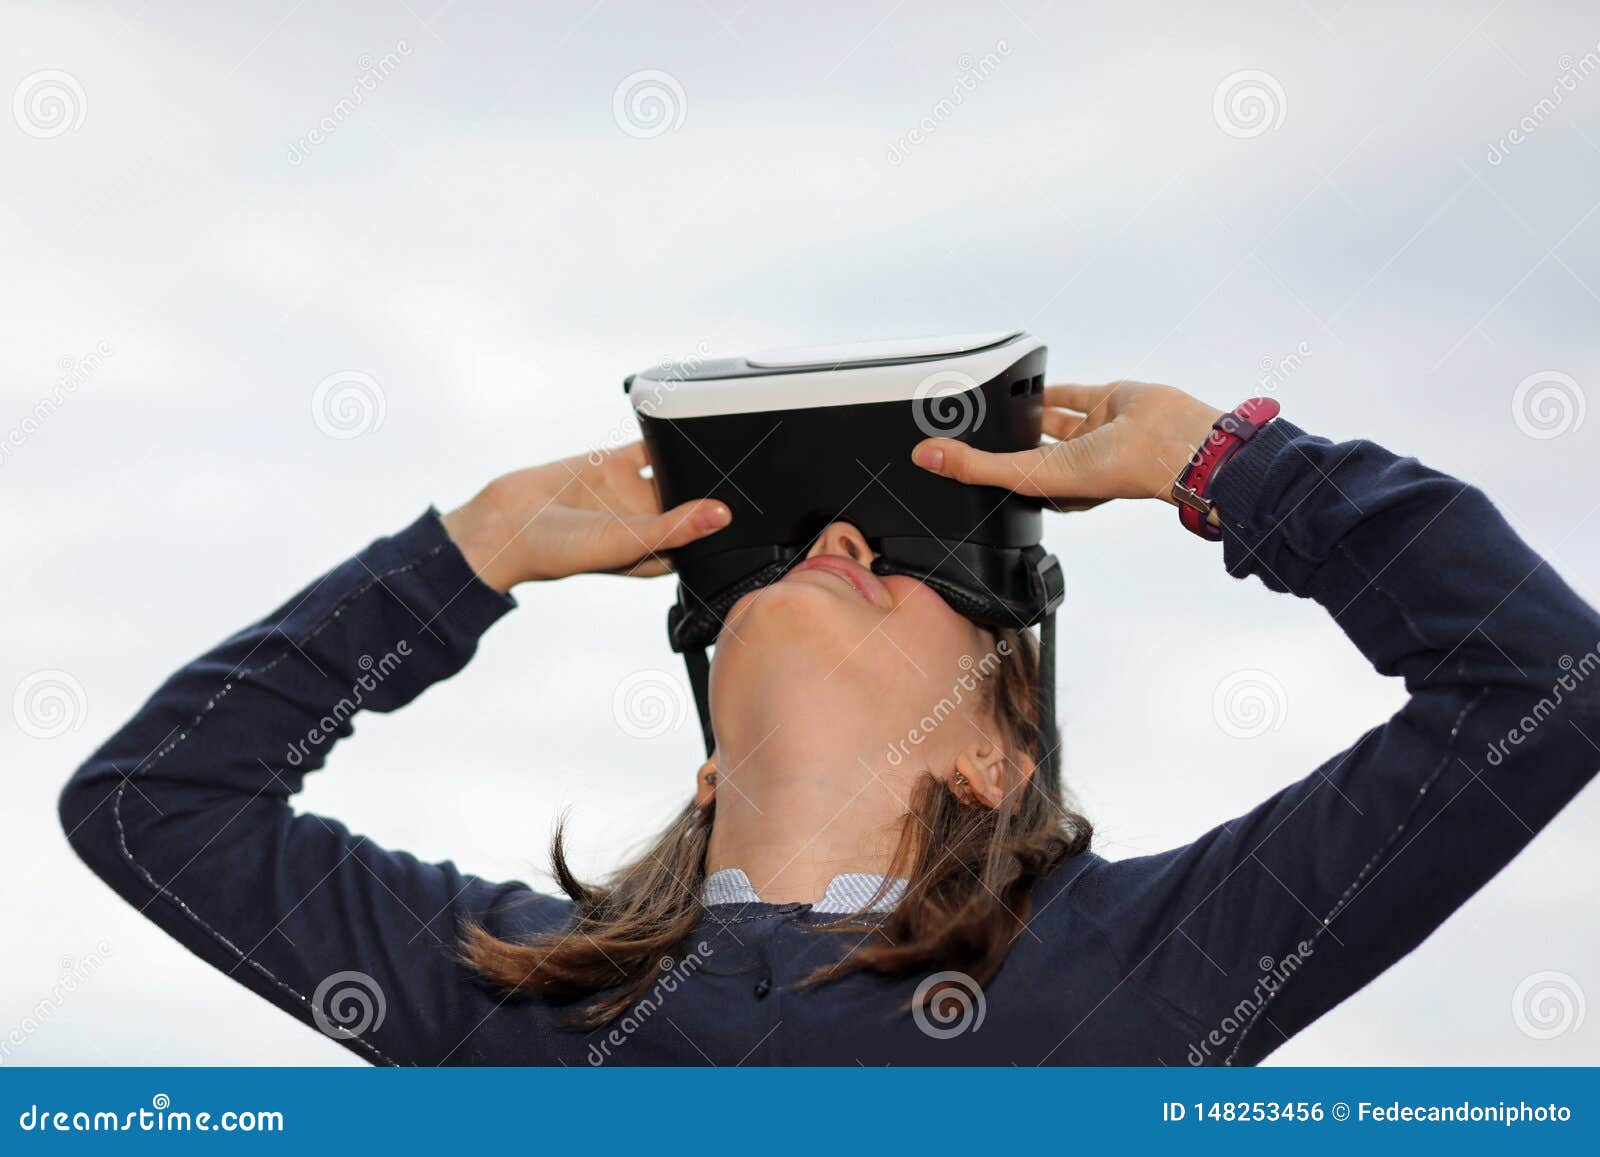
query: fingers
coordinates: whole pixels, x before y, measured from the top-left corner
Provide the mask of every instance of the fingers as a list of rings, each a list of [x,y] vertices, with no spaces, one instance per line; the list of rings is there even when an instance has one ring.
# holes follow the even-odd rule
[[[1058,440],[1064,440],[1072,437],[1086,427],[1088,420],[1081,415],[1068,413],[1062,410],[1046,408],[1042,413],[1042,427],[1043,433]]]
[[[672,569],[671,563],[667,558],[651,555],[628,567],[619,569],[616,573],[632,577],[653,577],[671,573]]]
[[[1100,498],[1054,498],[1047,500],[1049,507],[1061,513],[1081,513],[1095,508],[1111,500]]]
[[[628,569],[629,573],[664,573],[666,566],[663,558],[660,571],[651,567],[652,556],[659,556],[712,534],[728,525],[732,519],[731,511],[720,501],[705,499],[685,503],[657,516],[616,517],[609,520],[606,531],[615,559],[613,566]]]
[[[641,534],[652,553],[675,549],[720,530],[731,522],[732,516],[727,506],[720,501],[705,499],[685,503],[662,514],[645,520],[645,527]]]
[[[1044,433],[1059,440],[1079,438],[1112,422],[1119,411],[1114,394],[1120,383],[1096,386],[1065,383],[1046,387],[1042,424]]]
[[[626,462],[636,470],[641,470],[649,465],[647,453],[642,441],[635,441],[618,447],[614,452],[617,457]]]
[[[1115,384],[1093,385],[1063,383],[1045,386],[1044,401],[1046,406],[1075,410],[1081,413],[1090,414],[1107,402],[1115,388]]]

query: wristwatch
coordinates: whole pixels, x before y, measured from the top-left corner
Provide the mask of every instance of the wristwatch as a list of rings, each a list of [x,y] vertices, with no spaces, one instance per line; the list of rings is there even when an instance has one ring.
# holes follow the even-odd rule
[[[1178,505],[1180,520],[1185,528],[1207,540],[1216,541],[1222,538],[1221,532],[1208,521],[1214,505],[1208,494],[1217,472],[1265,426],[1280,413],[1279,403],[1273,398],[1253,397],[1220,416],[1213,425],[1206,439],[1194,453],[1183,471],[1173,483],[1171,496]]]

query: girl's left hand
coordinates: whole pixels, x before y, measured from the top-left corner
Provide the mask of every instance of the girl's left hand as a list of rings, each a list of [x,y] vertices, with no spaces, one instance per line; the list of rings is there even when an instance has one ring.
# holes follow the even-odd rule
[[[661,512],[652,481],[640,472],[649,465],[642,443],[635,442],[599,455],[582,455],[510,473],[492,481],[472,501],[443,517],[445,527],[481,580],[504,594],[520,582],[561,578],[580,573],[611,573],[644,576],[667,573],[671,568],[666,553],[713,533],[731,523],[731,512],[722,502],[701,499]]]
[[[951,439],[929,439],[913,449],[913,460],[926,470],[967,483],[993,486],[1048,500],[1060,510],[1085,509],[1112,498],[1159,498],[1172,503],[1171,486],[1223,412],[1173,387],[1123,380],[1103,386],[1055,385],[1045,388],[1043,433],[1054,440],[1029,450],[1000,454],[985,452]]]

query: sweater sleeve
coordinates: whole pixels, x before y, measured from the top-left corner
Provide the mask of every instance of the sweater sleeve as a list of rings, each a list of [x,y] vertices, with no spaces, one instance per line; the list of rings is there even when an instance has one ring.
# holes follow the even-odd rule
[[[304,589],[284,606],[181,669],[69,781],[60,800],[60,818],[78,855],[128,902],[195,953],[257,993],[374,1063],[441,1063],[494,1007],[495,996],[466,980],[453,955],[463,919],[474,918],[500,933],[556,927],[565,917],[566,903],[533,894],[521,883],[491,884],[444,863],[430,864],[382,848],[327,817],[294,813],[290,802],[308,773],[319,769],[360,711],[393,711],[466,665],[482,633],[515,603],[478,581],[432,509],[401,533],[375,542]]]
[[[1170,1064],[1249,1063],[1259,1059],[1412,950],[1516,855],[1591,779],[1600,763],[1600,618],[1516,534],[1478,489],[1365,441],[1334,445],[1278,420],[1222,469],[1215,482],[1228,571],[1322,605],[1381,674],[1403,677],[1410,699],[1394,717],[1250,812],[1171,852],[1109,864],[1088,875],[1083,892],[1121,955],[1126,973],[1190,1014],[1195,1037],[1186,1055],[1165,1058]]]

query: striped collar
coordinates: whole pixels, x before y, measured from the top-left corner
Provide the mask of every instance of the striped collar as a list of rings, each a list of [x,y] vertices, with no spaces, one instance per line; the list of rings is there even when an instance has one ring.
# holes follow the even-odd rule
[[[898,878],[890,879],[885,888],[885,877],[876,874],[851,872],[838,875],[828,885],[822,898],[810,907],[813,912],[829,914],[849,914],[861,912],[886,913],[893,910],[905,892],[908,881]],[[719,904],[748,904],[763,903],[744,871],[738,868],[725,868],[711,874],[704,882],[701,902],[707,906]],[[873,901],[881,887],[883,894]]]

